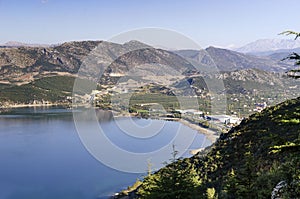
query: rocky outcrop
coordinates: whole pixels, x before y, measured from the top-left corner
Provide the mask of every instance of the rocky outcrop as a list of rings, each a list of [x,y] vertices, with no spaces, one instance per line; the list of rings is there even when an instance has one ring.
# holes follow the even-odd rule
[[[271,199],[280,199],[284,197],[282,197],[284,190],[283,190],[287,185],[288,184],[284,181],[280,181],[274,188],[271,195]]]

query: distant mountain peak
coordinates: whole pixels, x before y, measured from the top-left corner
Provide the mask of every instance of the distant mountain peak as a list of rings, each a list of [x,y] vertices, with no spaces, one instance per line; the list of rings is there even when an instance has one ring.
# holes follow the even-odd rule
[[[300,47],[300,42],[299,40],[287,39],[260,39],[253,42],[246,44],[246,45],[236,49],[236,51],[244,53],[252,53],[259,52],[272,51],[284,49],[292,49]]]
[[[9,41],[4,44],[0,46],[15,47],[48,47],[51,45],[47,44],[34,44],[24,43],[16,41]]]
[[[259,57],[230,50],[211,46],[202,51],[189,50],[179,51],[174,52],[177,53],[196,65],[205,66],[204,70],[207,70],[212,64],[218,67],[219,71],[231,71],[244,69],[255,68],[262,69],[268,71],[277,72],[286,71],[286,69],[293,66],[286,63],[282,63],[280,60],[282,59],[275,60],[265,57]]]
[[[129,41],[124,43],[123,45],[126,47],[143,48],[151,48],[153,47],[137,40],[131,40]]]

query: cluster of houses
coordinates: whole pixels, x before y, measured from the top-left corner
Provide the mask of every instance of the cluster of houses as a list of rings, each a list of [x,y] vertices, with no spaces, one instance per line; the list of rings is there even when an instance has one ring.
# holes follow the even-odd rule
[[[219,124],[232,125],[236,125],[240,123],[241,119],[238,117],[234,115],[210,115],[198,110],[192,109],[183,109],[185,110],[178,109],[176,111],[183,115],[189,115],[200,119],[204,119],[204,120]],[[85,99],[84,101],[94,102],[101,98],[102,95],[108,94],[113,91],[113,92],[117,92],[116,91],[116,88],[109,88],[111,89],[101,90],[93,90],[91,94],[84,97]],[[266,108],[268,103],[264,102],[262,103],[257,103],[255,104],[255,108],[252,110],[255,112],[259,112]],[[156,112],[161,114],[160,111],[155,108],[156,103],[149,103],[145,104],[141,104],[141,106],[150,106],[153,110],[150,111]],[[121,86],[120,90],[117,90],[120,93],[125,93],[129,91],[125,89],[124,90]]]
[[[183,114],[187,114],[200,117],[208,121],[212,121],[212,122],[224,124],[229,125],[236,125],[240,123],[241,119],[235,116],[225,115],[205,115],[205,113],[201,111],[192,109],[187,109],[185,110],[175,110]]]
[[[265,102],[261,103],[257,103],[255,104],[256,108],[252,110],[255,112],[260,112],[267,107],[267,103]]]
[[[236,125],[240,123],[241,121],[241,119],[235,116],[223,115],[208,115],[204,117],[206,118],[204,119],[211,121],[213,121],[221,123],[228,125],[233,124],[231,125]]]

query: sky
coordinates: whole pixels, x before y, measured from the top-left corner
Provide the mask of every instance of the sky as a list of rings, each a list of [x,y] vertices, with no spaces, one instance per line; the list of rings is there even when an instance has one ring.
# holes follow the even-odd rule
[[[108,40],[114,36],[127,31],[144,28],[152,27],[170,30],[177,32],[197,42],[200,46],[237,47],[259,39],[272,38],[279,38],[286,39],[287,37],[278,35],[281,31],[290,30],[300,31],[300,25],[299,21],[300,17],[299,7],[300,3],[298,0],[181,0],[80,0],[0,0],[0,45],[9,41],[17,41],[27,43],[54,44],[70,41],[79,40]]]

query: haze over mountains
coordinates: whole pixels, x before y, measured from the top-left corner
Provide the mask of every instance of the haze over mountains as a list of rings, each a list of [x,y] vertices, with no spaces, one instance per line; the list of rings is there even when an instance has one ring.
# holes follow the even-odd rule
[[[16,41],[9,41],[1,45],[0,46],[3,47],[47,47],[54,46],[56,45],[45,44],[41,44],[35,43],[37,44],[24,43]]]
[[[253,42],[247,44],[241,47],[233,49],[234,50],[235,50],[242,53],[259,54],[264,54],[264,52],[272,53],[272,51],[279,52],[285,51],[293,49],[298,48],[300,47],[300,42],[299,40],[287,39],[260,39]]]
[[[79,42],[68,42],[57,46],[49,47],[30,47],[26,46],[20,47],[4,47],[0,48],[0,72],[2,81],[14,82],[31,81],[36,78],[40,78],[42,74],[57,72],[65,72],[71,74],[76,74],[83,61],[89,54],[92,50],[100,44],[102,49],[101,55],[104,62],[109,61],[113,61],[110,67],[112,73],[122,73],[139,64],[169,65],[181,73],[187,70],[192,70],[194,66],[204,72],[209,72],[211,68],[217,66],[219,71],[230,71],[253,68],[273,72],[284,72],[294,66],[290,63],[282,62],[281,60],[271,56],[259,57],[245,54],[234,51],[212,47],[200,51],[192,50],[184,50],[172,52],[160,49],[153,48],[137,41],[133,41],[123,44],[119,44],[101,41],[81,41]],[[127,53],[119,58],[118,54],[122,52]]]
[[[191,62],[195,61],[203,63],[209,61],[207,64],[210,65],[212,64],[217,66],[220,71],[231,71],[244,69],[255,68],[268,71],[277,72],[282,72],[289,69],[293,66],[284,62],[280,59],[276,60],[269,57],[262,57],[246,54],[240,53],[235,51],[213,47],[205,48],[206,56],[203,57],[203,51],[188,50],[176,51],[179,54],[186,58]],[[209,54],[209,60],[205,59]],[[201,60],[198,59],[202,56]]]
[[[121,44],[104,41],[75,41],[49,47],[31,47],[27,46],[17,47],[0,47],[0,104],[31,103],[35,101],[68,102],[72,97],[74,81],[80,70],[80,78],[91,80],[97,84],[99,92],[107,93],[109,89],[112,95],[116,92],[121,93],[151,85],[152,89],[161,94],[191,96],[195,97],[195,94],[205,100],[209,101],[211,94],[222,95],[226,94],[230,101],[233,113],[237,112],[240,102],[233,101],[240,95],[246,95],[244,104],[251,108],[243,108],[245,114],[250,113],[254,105],[253,101],[254,97],[259,102],[269,98],[271,103],[281,102],[284,98],[293,98],[300,88],[295,81],[285,78],[284,72],[294,67],[293,63],[280,61],[275,53],[269,56],[257,56],[220,48],[211,47],[201,50],[184,50],[170,51],[152,47],[138,41],[131,41]],[[90,95],[92,90],[82,92],[80,87],[78,94],[85,94]]]
[[[157,66],[162,70],[165,65],[169,66],[180,74],[197,70],[202,73],[208,73],[218,71],[230,72],[230,71],[250,69],[257,69],[269,72],[284,72],[294,67],[293,63],[281,61],[283,54],[277,52],[266,56],[257,56],[219,48],[209,47],[204,50],[185,50],[169,51],[155,48],[137,41],[132,41],[122,44],[113,43],[104,41],[78,41],[74,42],[67,42],[56,46],[40,47],[24,46],[4,47],[0,48],[0,80],[4,83],[16,83],[29,82],[42,77],[47,76],[51,73],[64,73],[73,75],[77,73],[85,58],[97,47],[101,46],[101,52],[98,52],[97,67],[101,67],[106,63],[110,63],[105,75],[116,74],[124,75],[125,73],[138,66],[140,70],[145,71],[139,75],[154,75],[152,67]],[[279,43],[281,47],[289,47],[282,41]],[[166,75],[169,71],[165,67],[164,71]],[[295,47],[297,44],[289,45]]]

